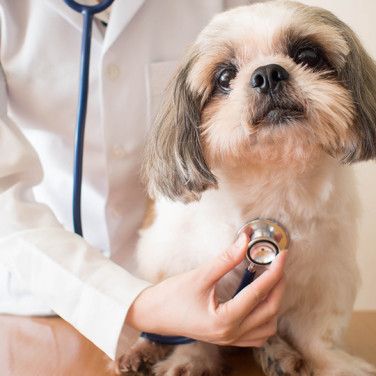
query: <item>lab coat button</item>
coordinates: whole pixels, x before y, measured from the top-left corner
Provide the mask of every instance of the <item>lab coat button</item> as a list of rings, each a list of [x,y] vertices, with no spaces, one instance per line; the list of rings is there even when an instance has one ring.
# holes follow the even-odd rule
[[[118,66],[114,64],[109,64],[106,69],[106,74],[107,78],[111,81],[116,81],[120,76],[120,70]]]
[[[121,145],[115,145],[112,149],[112,153],[115,159],[122,159],[126,156],[127,152],[125,148]]]

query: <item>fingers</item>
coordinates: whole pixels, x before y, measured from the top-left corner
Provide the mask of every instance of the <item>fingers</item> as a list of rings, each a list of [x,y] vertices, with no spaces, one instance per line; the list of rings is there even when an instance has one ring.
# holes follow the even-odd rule
[[[235,346],[250,346],[257,347],[262,346],[265,341],[271,336],[275,334],[277,329],[277,317],[281,307],[285,288],[285,280],[283,276],[272,289],[266,298],[257,305],[256,308],[247,315],[241,323],[240,319],[231,332],[231,336],[225,337],[225,344]]]
[[[248,238],[245,234],[241,234],[235,243],[227,250],[212,260],[206,263],[199,268],[199,273],[204,276],[205,276],[206,280],[207,286],[211,286],[215,284],[220,279],[234,268],[244,260],[246,249],[248,242]]]
[[[257,327],[257,328],[245,333],[236,340],[233,344],[234,346],[243,347],[260,347],[264,345],[268,338],[275,335],[277,332],[277,317],[273,317],[272,319],[266,322],[261,326]]]
[[[237,336],[233,336],[225,338],[219,339],[216,343],[220,345],[230,346],[245,347],[258,347],[263,346],[267,339],[272,336],[276,334],[277,330],[277,317],[273,317],[272,319],[266,322],[262,325],[247,332],[244,332]]]
[[[223,325],[227,327],[227,335],[221,339],[224,344],[239,346],[262,346],[268,337],[275,334],[276,328],[276,318],[282,303],[285,286],[283,270],[287,255],[287,252],[281,252],[266,271],[251,284],[245,288],[231,300],[218,306],[217,313]]]
[[[280,310],[282,303],[284,293],[285,289],[285,279],[282,275],[282,277],[269,293],[266,299],[259,303],[255,309],[243,321],[240,326],[240,331],[244,332],[248,332],[269,322],[276,318]]]
[[[287,251],[282,251],[276,258],[264,273],[248,286],[241,291],[231,300],[218,306],[218,310],[224,310],[227,314],[232,316],[236,320],[245,319],[249,314],[263,300],[264,300],[271,291],[283,277],[283,272],[284,266],[287,256]],[[281,294],[281,290],[277,290],[276,294],[280,294],[282,299],[283,291]]]

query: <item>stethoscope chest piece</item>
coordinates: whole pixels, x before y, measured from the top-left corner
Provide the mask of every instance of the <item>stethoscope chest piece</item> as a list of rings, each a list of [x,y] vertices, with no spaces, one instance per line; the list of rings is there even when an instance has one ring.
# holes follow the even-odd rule
[[[250,241],[248,245],[247,253],[247,257],[250,262],[259,265],[266,265],[270,264],[281,250],[287,248],[289,241],[289,237],[287,232],[282,225],[275,221],[268,219],[257,219],[246,223],[238,232],[237,236],[244,232],[250,237]]]

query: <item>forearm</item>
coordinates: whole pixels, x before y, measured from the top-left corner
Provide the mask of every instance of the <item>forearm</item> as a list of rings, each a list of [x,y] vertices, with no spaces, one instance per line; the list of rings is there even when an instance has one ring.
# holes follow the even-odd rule
[[[15,276],[19,279],[28,290],[43,301],[53,310],[69,322],[111,357],[114,357],[119,336],[129,307],[135,298],[148,284],[134,277],[125,270],[106,258],[97,250],[80,237],[64,229],[57,220],[52,212],[46,205],[35,202],[32,195],[31,187],[40,180],[42,175],[39,161],[33,149],[12,124],[1,121],[0,163],[0,262]]]
[[[126,271],[106,258],[97,251],[91,248],[81,239],[74,234],[70,234],[62,229],[50,229],[45,228],[16,234],[0,241],[0,261],[29,288],[32,293],[39,297],[58,314],[69,322],[101,349],[111,357],[115,357],[117,343],[127,311],[133,300],[148,284],[135,278]]]

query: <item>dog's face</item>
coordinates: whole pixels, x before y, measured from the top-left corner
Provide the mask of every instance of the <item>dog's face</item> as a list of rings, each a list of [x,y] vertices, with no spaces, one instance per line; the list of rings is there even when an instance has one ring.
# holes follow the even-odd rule
[[[376,153],[376,67],[351,30],[333,15],[325,10],[287,1],[276,1],[238,8],[218,15],[202,32],[183,58],[179,68],[167,91],[166,97],[152,133],[145,170],[152,196],[159,192],[173,199],[189,200],[198,198],[203,190],[216,186],[217,182],[213,172],[222,162],[227,166],[246,163],[259,164],[275,163],[285,166],[312,160],[326,153],[347,163],[374,158]]]

